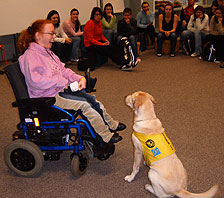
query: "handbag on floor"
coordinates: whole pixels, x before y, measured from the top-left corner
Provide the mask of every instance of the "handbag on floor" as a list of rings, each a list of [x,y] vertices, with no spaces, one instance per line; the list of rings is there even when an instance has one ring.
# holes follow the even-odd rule
[[[215,62],[216,60],[216,51],[212,42],[208,41],[210,42],[205,43],[202,50],[202,58],[204,61]]]

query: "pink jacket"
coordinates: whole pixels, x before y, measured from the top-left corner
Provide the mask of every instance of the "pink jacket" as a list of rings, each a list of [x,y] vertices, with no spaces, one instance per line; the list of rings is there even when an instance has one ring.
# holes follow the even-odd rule
[[[64,65],[54,53],[48,49],[46,49],[33,41],[25,52],[24,54],[19,57],[19,62],[21,70],[25,77],[25,80],[27,85],[30,98],[45,97],[54,97],[69,84],[75,81],[79,81],[83,76],[77,74],[70,69],[64,67]]]
[[[62,27],[64,31],[68,36],[69,37],[73,37],[82,36],[83,34],[83,32],[81,32],[80,26],[77,32],[75,32],[76,28],[74,23],[72,23],[71,19],[67,19],[67,20],[63,22]]]

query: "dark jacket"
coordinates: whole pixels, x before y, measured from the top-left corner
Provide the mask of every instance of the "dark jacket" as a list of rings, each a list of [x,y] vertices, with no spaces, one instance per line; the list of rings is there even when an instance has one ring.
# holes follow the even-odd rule
[[[137,26],[137,22],[136,19],[132,18],[131,19],[129,24],[126,23],[124,19],[119,20],[118,24],[117,25],[117,31],[118,35],[120,35],[128,37],[131,35],[136,35]]]

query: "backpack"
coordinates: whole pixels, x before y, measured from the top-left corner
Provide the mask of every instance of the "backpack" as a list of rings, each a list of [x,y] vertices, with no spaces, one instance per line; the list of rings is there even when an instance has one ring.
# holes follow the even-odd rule
[[[142,33],[138,33],[138,40],[140,43],[140,51],[145,51],[146,50],[149,43],[148,36],[147,38],[147,33],[145,32],[140,32]]]
[[[208,42],[204,44],[202,51],[202,58],[204,61],[215,62],[216,60],[216,51],[212,42]]]
[[[132,48],[129,41],[127,37],[122,37],[120,41],[119,46],[120,47],[122,56],[123,56],[127,63],[132,62],[134,62],[135,59],[134,56],[132,49]]]

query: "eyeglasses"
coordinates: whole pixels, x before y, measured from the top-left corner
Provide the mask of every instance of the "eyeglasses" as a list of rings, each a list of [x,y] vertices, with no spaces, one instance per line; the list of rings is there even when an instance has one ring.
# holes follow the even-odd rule
[[[101,16],[101,14],[94,14],[97,16]]]
[[[48,32],[50,33],[45,32],[47,33],[43,32],[40,34],[48,34],[52,36],[57,34],[53,33],[55,32]]]

